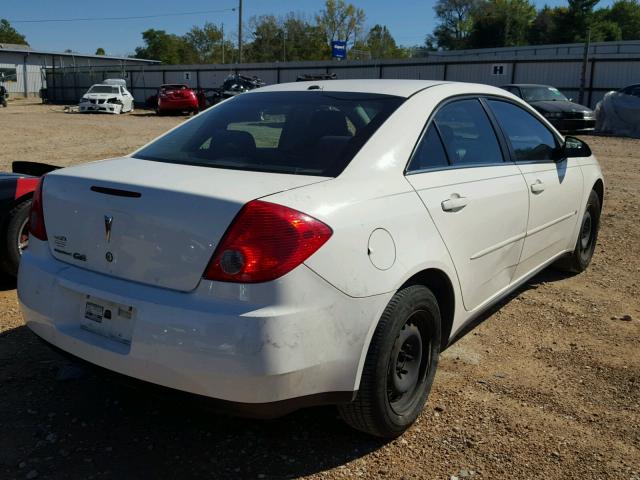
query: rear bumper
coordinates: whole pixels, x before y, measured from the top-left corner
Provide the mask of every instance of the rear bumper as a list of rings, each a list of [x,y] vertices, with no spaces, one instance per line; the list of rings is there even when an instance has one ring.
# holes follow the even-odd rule
[[[47,243],[34,240],[21,261],[18,290],[21,305],[28,327],[46,342],[76,357],[120,374],[166,387],[239,404],[252,404],[252,409],[271,411],[289,411],[298,405],[309,405],[351,398],[358,388],[360,373],[370,334],[391,294],[358,299],[345,296],[303,265],[276,281],[263,284],[245,285],[204,281],[192,292],[184,293],[134,283],[79,269],[54,259],[49,253]],[[122,343],[81,328],[87,296],[134,307],[134,322],[130,344]],[[277,402],[299,399],[282,405]]]
[[[332,405],[348,403],[354,400],[356,392],[325,392],[273,402],[261,403],[246,403],[227,401],[190,393],[154,384],[109,370],[91,363],[67,352],[39,337],[43,344],[57,353],[76,363],[91,369],[121,384],[140,389],[165,399],[171,396],[177,401],[188,401],[207,409],[220,413],[249,418],[266,419],[277,418],[302,408],[325,405]]]
[[[175,111],[194,110],[198,108],[198,103],[191,101],[160,101],[158,104],[158,109],[161,111]]]

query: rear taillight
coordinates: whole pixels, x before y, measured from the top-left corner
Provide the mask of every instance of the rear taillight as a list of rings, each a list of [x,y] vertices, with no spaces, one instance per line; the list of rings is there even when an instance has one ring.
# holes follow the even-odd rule
[[[204,275],[205,279],[230,282],[253,283],[269,281],[278,278],[297,267],[321,247],[332,235],[332,229],[320,221],[294,209],[263,201],[255,200],[245,205],[238,214],[218,245]]]
[[[33,195],[29,221],[29,234],[40,240],[47,241],[47,234],[44,220],[43,205],[43,198],[42,189],[43,191],[44,176],[39,181]]]

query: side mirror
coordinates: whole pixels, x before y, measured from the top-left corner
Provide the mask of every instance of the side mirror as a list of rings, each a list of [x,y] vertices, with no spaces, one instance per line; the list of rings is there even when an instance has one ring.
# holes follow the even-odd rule
[[[565,139],[564,143],[558,150],[558,154],[555,161],[560,161],[566,158],[576,158],[587,157],[591,156],[592,152],[590,148],[586,143],[579,139],[568,135]]]

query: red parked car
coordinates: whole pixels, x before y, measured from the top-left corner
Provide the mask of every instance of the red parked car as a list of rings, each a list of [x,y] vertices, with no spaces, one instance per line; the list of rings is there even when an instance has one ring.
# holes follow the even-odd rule
[[[173,112],[192,112],[196,113],[200,111],[200,103],[195,91],[188,86],[183,84],[166,84],[159,87],[158,100],[156,110],[157,114],[163,114]]]

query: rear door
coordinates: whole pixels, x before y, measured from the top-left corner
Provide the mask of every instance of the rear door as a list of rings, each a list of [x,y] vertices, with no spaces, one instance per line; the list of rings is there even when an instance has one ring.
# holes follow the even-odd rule
[[[457,272],[466,310],[473,310],[509,285],[515,272],[525,236],[528,207],[528,195],[521,173],[515,164],[504,161],[504,147],[500,143],[484,108],[478,98],[467,98],[450,102],[439,108],[427,128],[408,167],[407,178],[419,194],[449,251]]]
[[[576,159],[564,159],[558,162],[554,161],[559,142],[555,135],[538,119],[521,107],[507,101],[488,99],[487,103],[493,112],[510,145],[511,154],[525,178],[529,197],[529,217],[525,242],[516,277],[520,277],[540,266],[559,253],[572,247],[572,236],[580,211],[579,202],[582,197],[583,181],[582,173]]]

